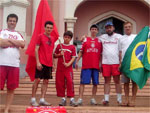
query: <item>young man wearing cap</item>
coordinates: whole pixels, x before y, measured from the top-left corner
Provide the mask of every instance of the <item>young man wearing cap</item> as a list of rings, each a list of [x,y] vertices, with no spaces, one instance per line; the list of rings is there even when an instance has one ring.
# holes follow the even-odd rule
[[[99,38],[99,40],[101,40],[103,46],[102,59],[102,74],[104,78],[105,81],[104,86],[104,94],[103,105],[108,105],[109,103],[110,86],[111,76],[113,76],[113,79],[115,83],[115,85],[117,96],[117,101],[119,105],[120,105],[122,101],[121,92],[120,78],[119,63],[119,49],[118,44],[119,40],[122,36],[120,34],[114,33],[115,28],[114,27],[112,22],[108,22],[105,24],[105,28],[106,34],[101,35]]]
[[[132,28],[133,30],[132,25],[132,23],[128,22],[124,23],[124,28],[125,36],[124,34],[122,38],[120,38],[119,43],[119,47],[120,53],[119,51],[120,57],[120,66],[126,51],[136,36],[135,34],[132,34]],[[124,103],[121,104],[124,106],[130,106],[134,107],[135,106],[135,102],[137,91],[138,88],[136,83],[133,81],[132,82],[132,97],[130,102],[129,99],[129,86],[130,80],[126,75],[122,75],[121,81],[125,84],[124,85],[125,99]]]
[[[98,40],[97,36],[96,36],[98,32],[98,28],[97,25],[93,25],[90,27],[91,37],[86,37],[83,42],[82,47],[78,55],[78,57],[76,63],[76,68],[78,67],[78,63],[81,57],[83,58],[82,61],[82,65],[81,78],[79,90],[79,98],[77,103],[79,104],[77,105],[82,105],[82,99],[84,90],[84,86],[87,84],[90,84],[92,78],[93,86],[92,91],[92,95],[91,102],[90,100],[91,105],[96,105],[97,103],[95,99],[96,94],[97,90],[97,86],[99,83],[99,68],[100,70],[99,64],[101,61],[102,45],[102,43]]]

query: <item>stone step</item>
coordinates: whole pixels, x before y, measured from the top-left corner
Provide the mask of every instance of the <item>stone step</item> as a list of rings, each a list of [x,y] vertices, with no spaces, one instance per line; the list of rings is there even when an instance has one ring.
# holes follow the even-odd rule
[[[16,89],[15,94],[20,95],[31,95],[32,91],[32,89],[30,90],[17,90]],[[150,92],[146,92],[140,91],[142,92],[138,91],[137,96],[149,96],[150,94]],[[45,94],[52,95],[56,95],[56,90],[55,89],[53,90],[47,90],[47,93]],[[88,90],[90,91],[84,91],[84,95],[90,96],[91,94],[92,96],[92,90]],[[99,89],[96,95],[104,95],[104,91],[99,91]],[[110,95],[116,95],[116,94],[115,90],[111,90]],[[77,95],[79,95],[79,90],[75,90],[75,95],[79,96]],[[41,90],[39,89],[38,89],[36,94],[41,94]],[[0,94],[6,94],[7,91],[5,90],[6,91],[1,91]],[[130,91],[130,96],[132,94]],[[121,94],[124,95],[124,93]]]
[[[31,88],[18,88],[14,91],[30,91],[33,89]],[[143,89],[145,90],[140,90],[137,92],[142,93],[150,94],[150,91],[148,90]],[[48,88],[47,91],[52,92],[56,92],[56,88]],[[86,93],[87,92],[91,92],[92,90],[92,88],[85,88],[84,92]],[[102,92],[105,90],[101,88],[99,88],[98,87],[97,92]],[[75,92],[78,92],[79,90],[78,86],[76,89],[75,87]],[[113,88],[112,87],[111,92],[115,92],[115,88]],[[37,91],[41,91],[41,88],[38,88]],[[6,91],[5,89],[4,91]]]
[[[23,90],[21,91],[26,90],[31,90],[32,88],[32,84],[23,84],[25,85],[22,84],[19,86],[20,87],[15,90]],[[150,92],[149,88],[150,90],[150,87],[148,85],[146,86],[141,90],[138,91],[142,92]],[[92,85],[86,85],[85,87],[85,91],[89,91],[90,90],[91,92],[92,88]],[[55,85],[53,84],[48,86],[48,90],[51,90],[56,89]],[[105,86],[101,85],[98,85],[98,91],[103,91],[103,87]],[[79,85],[75,85],[74,88],[76,90],[80,89],[79,88]],[[115,85],[112,85],[111,88],[112,91],[115,90]],[[38,89],[42,88],[41,87],[41,84],[39,84],[39,88]],[[129,87],[132,88],[132,86]],[[3,89],[6,90],[6,88]]]
[[[32,86],[33,82],[30,82],[30,81],[29,77],[27,77],[22,79],[20,80],[22,80],[19,85],[19,88],[17,88],[15,94],[27,94],[27,95],[31,94]],[[136,95],[141,96],[149,96],[150,94],[150,90],[149,83],[147,83],[142,90],[138,90],[138,94]],[[47,94],[56,95],[56,90],[55,81],[50,80],[47,92]],[[104,81],[102,82],[101,80],[100,83],[98,86],[98,91],[97,95],[103,95]],[[79,93],[79,87],[80,83],[79,80],[74,80],[74,86],[76,95],[80,94]],[[85,88],[84,95],[91,95],[92,89],[92,85],[86,85]],[[111,84],[111,91],[112,95],[116,95],[115,90],[115,85],[112,81]],[[40,94],[41,93],[41,89],[40,89],[42,82],[39,85],[39,87],[37,91],[37,94]],[[4,91],[0,92],[0,94],[2,94],[6,93],[6,88],[4,88]],[[23,79],[28,79],[28,81],[26,81],[25,80],[25,83]],[[130,88],[132,88],[132,85],[130,85]],[[122,87],[123,89],[123,85],[122,83]]]
[[[30,88],[28,89],[32,88],[33,83],[32,85],[32,83],[27,83],[29,84],[19,84],[19,88],[15,89],[18,90],[16,89],[20,90],[23,89],[27,89]],[[144,91],[147,90],[145,91],[150,92],[149,89],[150,89],[149,85],[145,85],[143,89],[139,90],[140,91]],[[93,89],[91,88],[93,87],[92,84],[88,85],[85,85],[85,90]],[[48,89],[53,89],[54,88],[55,89],[56,88],[55,84],[49,84],[48,87]],[[104,85],[102,84],[100,84],[96,87],[98,87],[98,91],[99,90],[104,88]],[[80,85],[81,84],[75,84],[74,87],[76,89],[78,89]],[[111,89],[115,89],[115,85],[113,84],[111,84]],[[38,87],[41,88],[42,83],[41,85],[40,83]],[[130,88],[132,88],[132,85],[130,85]],[[122,83],[122,87],[123,89],[123,85]],[[3,89],[6,90],[6,88]]]
[[[31,82],[29,76],[27,76],[25,77],[20,79],[20,81],[19,88],[17,88],[15,94],[27,94],[27,95],[31,94],[32,88],[32,86],[33,82]],[[80,77],[80,70],[76,71],[75,69],[74,72],[74,87],[76,95],[80,94],[79,93]],[[55,77],[56,72],[53,72],[53,80],[52,78],[49,82],[48,91],[47,89],[47,94],[54,95],[56,95]],[[140,96],[149,96],[150,94],[150,78],[147,82],[147,83],[142,90],[139,90],[137,95]],[[100,73],[100,84],[98,86],[98,91],[97,95],[103,95],[104,91],[104,79]],[[92,85],[86,85],[85,88],[84,95],[91,95],[92,89]],[[116,95],[115,90],[115,85],[112,79],[111,84],[111,91],[112,95]],[[40,89],[42,82],[42,80],[39,85],[39,87],[37,91],[37,94],[40,94],[41,93],[41,89]],[[5,87],[4,91],[0,92],[0,94],[4,94],[6,93],[6,89]],[[132,88],[132,85],[130,85],[130,88]],[[122,83],[122,87],[123,89],[123,85]]]
[[[28,79],[29,80],[22,80],[22,78],[19,82],[21,83],[19,84],[33,84],[33,82]],[[80,79],[77,78],[77,79],[72,80],[74,81],[74,84],[80,84]],[[55,84],[55,79],[51,79],[50,81],[49,79],[49,84]],[[99,80],[100,86],[102,84],[103,85],[104,84],[104,80]],[[150,86],[149,80],[146,84],[146,86],[149,85]],[[113,82],[115,81],[111,81],[110,85],[111,83],[111,85],[116,83]],[[42,80],[39,82],[42,83]],[[131,82],[130,84],[132,84]],[[123,84],[123,83],[122,82],[122,84]]]
[[[23,81],[30,81],[30,79],[27,75],[26,77],[20,79],[21,83]],[[80,75],[76,75],[75,77],[74,75],[74,80],[80,80]],[[100,75],[99,80],[103,81],[105,79],[101,76]],[[55,80],[55,76],[53,74],[53,79],[49,79],[51,80]]]
[[[21,78],[19,82],[21,83],[19,84],[33,84],[33,82],[29,80],[31,79],[28,77],[24,77],[26,78]],[[79,77],[74,77],[74,84],[80,84],[80,77],[78,76]],[[51,84],[55,84],[55,77],[52,78],[54,79],[50,79],[49,82]],[[104,80],[102,76],[102,79],[101,76],[99,80],[100,84],[104,84]],[[146,84],[146,85],[150,85],[150,80],[149,78]],[[115,81],[111,80],[111,84],[114,84],[114,82]],[[41,82],[39,83],[42,83],[42,79]],[[132,84],[131,82],[130,84]]]
[[[21,88],[26,87],[32,87],[33,82],[28,82],[30,83],[21,83],[20,82],[19,87],[23,87]],[[49,82],[49,85],[47,86],[51,87],[55,87],[55,82]],[[80,83],[78,82],[74,82],[74,87],[79,87]],[[145,89],[149,89],[150,87],[149,88],[150,85],[148,84],[147,84],[142,88]],[[98,86],[98,87],[102,87],[103,89],[104,83],[100,83]],[[115,84],[114,83],[110,83],[111,87],[115,87]],[[88,84],[90,85],[85,85],[85,87],[92,87],[92,84]],[[39,83],[39,87],[41,87],[42,83],[43,82]],[[130,87],[132,87],[132,84],[130,84]],[[123,84],[121,84],[122,86],[123,88]]]

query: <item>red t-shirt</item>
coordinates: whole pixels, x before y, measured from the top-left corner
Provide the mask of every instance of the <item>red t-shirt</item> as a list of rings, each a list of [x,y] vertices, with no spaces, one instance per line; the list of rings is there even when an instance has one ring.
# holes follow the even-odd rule
[[[93,68],[95,69],[99,69],[100,57],[101,57],[102,49],[102,43],[97,39],[99,38],[96,38],[92,39],[91,37],[87,37],[84,41],[82,45],[82,46],[81,50],[83,55],[82,56],[83,60],[82,58],[82,69],[89,69]]]
[[[53,54],[54,44],[57,39],[53,37],[49,36],[51,37],[49,37],[44,34],[40,34],[38,37],[37,44],[38,45],[40,46],[38,52],[40,63],[47,66],[52,67],[53,63],[52,61],[53,57]]]
[[[76,49],[74,45],[70,45],[62,44],[62,49],[61,48],[60,43],[56,48],[55,53],[58,54],[62,51],[61,50],[65,51],[64,52],[64,56],[66,64],[67,63],[73,58],[71,57],[77,57]],[[63,62],[64,64],[63,57],[60,57],[58,58],[57,69],[62,69],[63,70],[65,68]],[[70,67],[72,68],[72,64]]]

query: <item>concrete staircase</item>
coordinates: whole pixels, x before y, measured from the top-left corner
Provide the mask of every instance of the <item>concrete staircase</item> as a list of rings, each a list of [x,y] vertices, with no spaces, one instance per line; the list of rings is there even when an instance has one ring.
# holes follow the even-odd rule
[[[31,82],[29,77],[27,76],[25,77],[20,79],[20,81],[19,88],[16,89],[15,94],[20,94],[31,95],[32,86],[33,82]],[[74,71],[74,83],[75,91],[75,95],[78,95],[79,93],[80,77],[80,70],[76,71],[75,69]],[[53,72],[53,80],[52,78],[49,82],[48,91],[47,89],[47,94],[54,95],[56,95],[55,80],[55,72]],[[137,96],[150,96],[150,78],[147,83],[144,87],[143,89],[138,91]],[[99,78],[100,82],[100,85],[99,83],[98,88],[97,95],[103,95],[104,93],[104,89],[103,87],[104,83],[104,79],[101,75],[101,73]],[[85,89],[84,95],[91,95],[92,87],[92,85],[87,85],[86,84]],[[115,86],[113,80],[111,82],[111,95],[116,95],[115,88]],[[38,94],[42,93],[41,92],[41,89],[40,89],[42,81],[41,81],[39,85],[39,87],[37,93]],[[6,87],[3,92],[0,93],[1,94],[6,93]],[[132,85],[129,86],[132,87]],[[123,88],[123,83],[122,86]]]
[[[135,108],[129,107],[120,107],[116,106],[106,107],[100,106],[94,107],[96,106],[90,106],[74,107],[70,107],[68,106],[64,108],[66,108],[68,113],[148,113],[150,112],[150,106],[148,105],[149,107],[133,107]],[[21,78],[19,88],[16,89],[15,93],[17,96],[21,95],[25,96],[23,95],[31,96],[31,94],[32,86],[33,82],[31,82],[29,77],[27,75],[25,78]],[[143,98],[141,97],[145,97],[149,99],[150,95],[150,78],[147,83],[142,90],[138,90],[137,96]],[[55,79],[55,72],[53,72],[53,79],[49,81],[49,85],[47,93],[47,95],[52,95],[50,96],[56,97]],[[79,93],[80,77],[80,70],[76,71],[75,69],[74,72],[74,80],[75,94],[77,97]],[[10,113],[25,113],[26,108],[27,108],[29,103],[22,105],[12,105]],[[100,85],[99,83],[98,88],[97,95],[99,96],[103,96],[104,94],[103,88],[104,82],[104,80],[102,76],[100,75],[99,81],[100,79]],[[86,85],[84,95],[86,96],[90,96],[92,91],[92,85]],[[116,95],[115,90],[115,86],[113,80],[111,83],[111,94],[109,94],[113,96]],[[0,105],[0,113],[4,113],[3,112],[4,104]],[[38,89],[37,94],[40,94],[41,92],[41,82]],[[6,87],[3,92],[2,90],[0,93],[0,95],[5,95],[6,93]],[[131,88],[131,85],[130,86]],[[124,93],[123,94],[124,96]]]

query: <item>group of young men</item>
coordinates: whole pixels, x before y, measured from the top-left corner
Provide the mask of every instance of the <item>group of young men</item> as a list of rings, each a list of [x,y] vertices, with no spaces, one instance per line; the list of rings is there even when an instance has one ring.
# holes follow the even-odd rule
[[[103,104],[108,106],[109,102],[110,85],[111,77],[112,75],[115,84],[117,96],[117,101],[119,105],[128,106],[134,106],[137,90],[137,85],[132,81],[133,85],[132,90],[132,98],[129,102],[129,85],[130,79],[124,75],[122,77],[122,82],[124,83],[125,99],[124,103],[122,103],[121,89],[120,78],[120,73],[119,69],[121,65],[122,60],[127,49],[135,37],[132,33],[132,25],[129,21],[124,24],[124,29],[125,35],[120,35],[114,32],[115,28],[112,22],[107,22],[105,25],[106,34],[96,37],[99,30],[98,26],[94,24],[90,28],[91,36],[82,38],[83,42],[82,47],[77,57],[76,49],[75,46],[70,44],[73,34],[71,31],[66,31],[63,36],[64,42],[58,45],[53,54],[54,45],[55,41],[59,38],[55,38],[50,35],[53,29],[53,23],[50,21],[45,21],[45,32],[38,35],[35,49],[36,65],[36,70],[35,75],[35,79],[33,84],[32,91],[31,106],[37,106],[41,105],[47,106],[52,105],[44,99],[47,90],[49,79],[52,79],[53,57],[58,59],[56,74],[56,86],[57,96],[62,98],[59,104],[61,107],[66,105],[65,91],[67,87],[67,95],[70,99],[70,105],[73,106],[83,105],[83,97],[84,87],[86,84],[90,84],[92,78],[93,87],[92,92],[92,96],[90,102],[92,106],[97,104],[95,98],[97,90],[97,86],[99,83],[99,72],[102,72],[105,81],[104,86],[104,95]],[[10,14],[7,18],[7,29],[1,30],[0,33],[0,88],[3,89],[6,81],[7,81],[7,97],[4,113],[8,113],[11,104],[14,96],[14,90],[18,87],[19,81],[19,61],[20,57],[19,52],[19,48],[24,48],[25,42],[21,35],[17,32],[15,30],[16,25],[19,17],[15,14]],[[79,90],[79,98],[76,103],[74,97],[74,93],[73,72],[72,65],[76,58],[76,67],[78,67],[78,62],[82,56],[82,61],[81,80]],[[43,83],[41,89],[41,97],[39,103],[37,103],[36,98],[36,92],[41,79],[43,79]]]
[[[97,34],[99,30],[97,25],[92,25],[90,29],[91,35],[91,37],[87,37],[83,36],[82,38],[83,42],[81,50],[80,50],[78,58],[77,57],[76,67],[78,67],[78,63],[81,57],[83,58],[82,61],[81,80],[81,84],[79,90],[80,92],[78,102],[77,100],[78,105],[82,105],[83,98],[84,85],[89,84],[90,84],[91,78],[93,82],[92,94],[91,101],[90,100],[91,105],[96,105],[97,103],[95,99],[95,97],[97,90],[97,86],[99,83],[99,76],[98,72],[101,71],[104,78],[104,98],[102,101],[103,105],[109,105],[109,97],[111,86],[110,84],[111,80],[111,76],[113,76],[113,78],[117,95],[117,101],[118,105],[125,106],[135,106],[135,102],[137,90],[137,86],[135,82],[132,81],[132,97],[130,102],[129,97],[129,86],[130,80],[127,76],[122,74],[121,78],[121,82],[124,83],[125,100],[126,101],[122,102],[122,89],[120,81],[120,77],[121,73],[120,71],[121,63],[125,54],[126,51],[136,36],[136,35],[132,34],[132,23],[128,22],[124,22],[124,29],[125,35],[121,35],[114,32],[115,28],[112,22],[108,22],[105,24],[105,28],[106,34],[96,37],[96,33]]]

